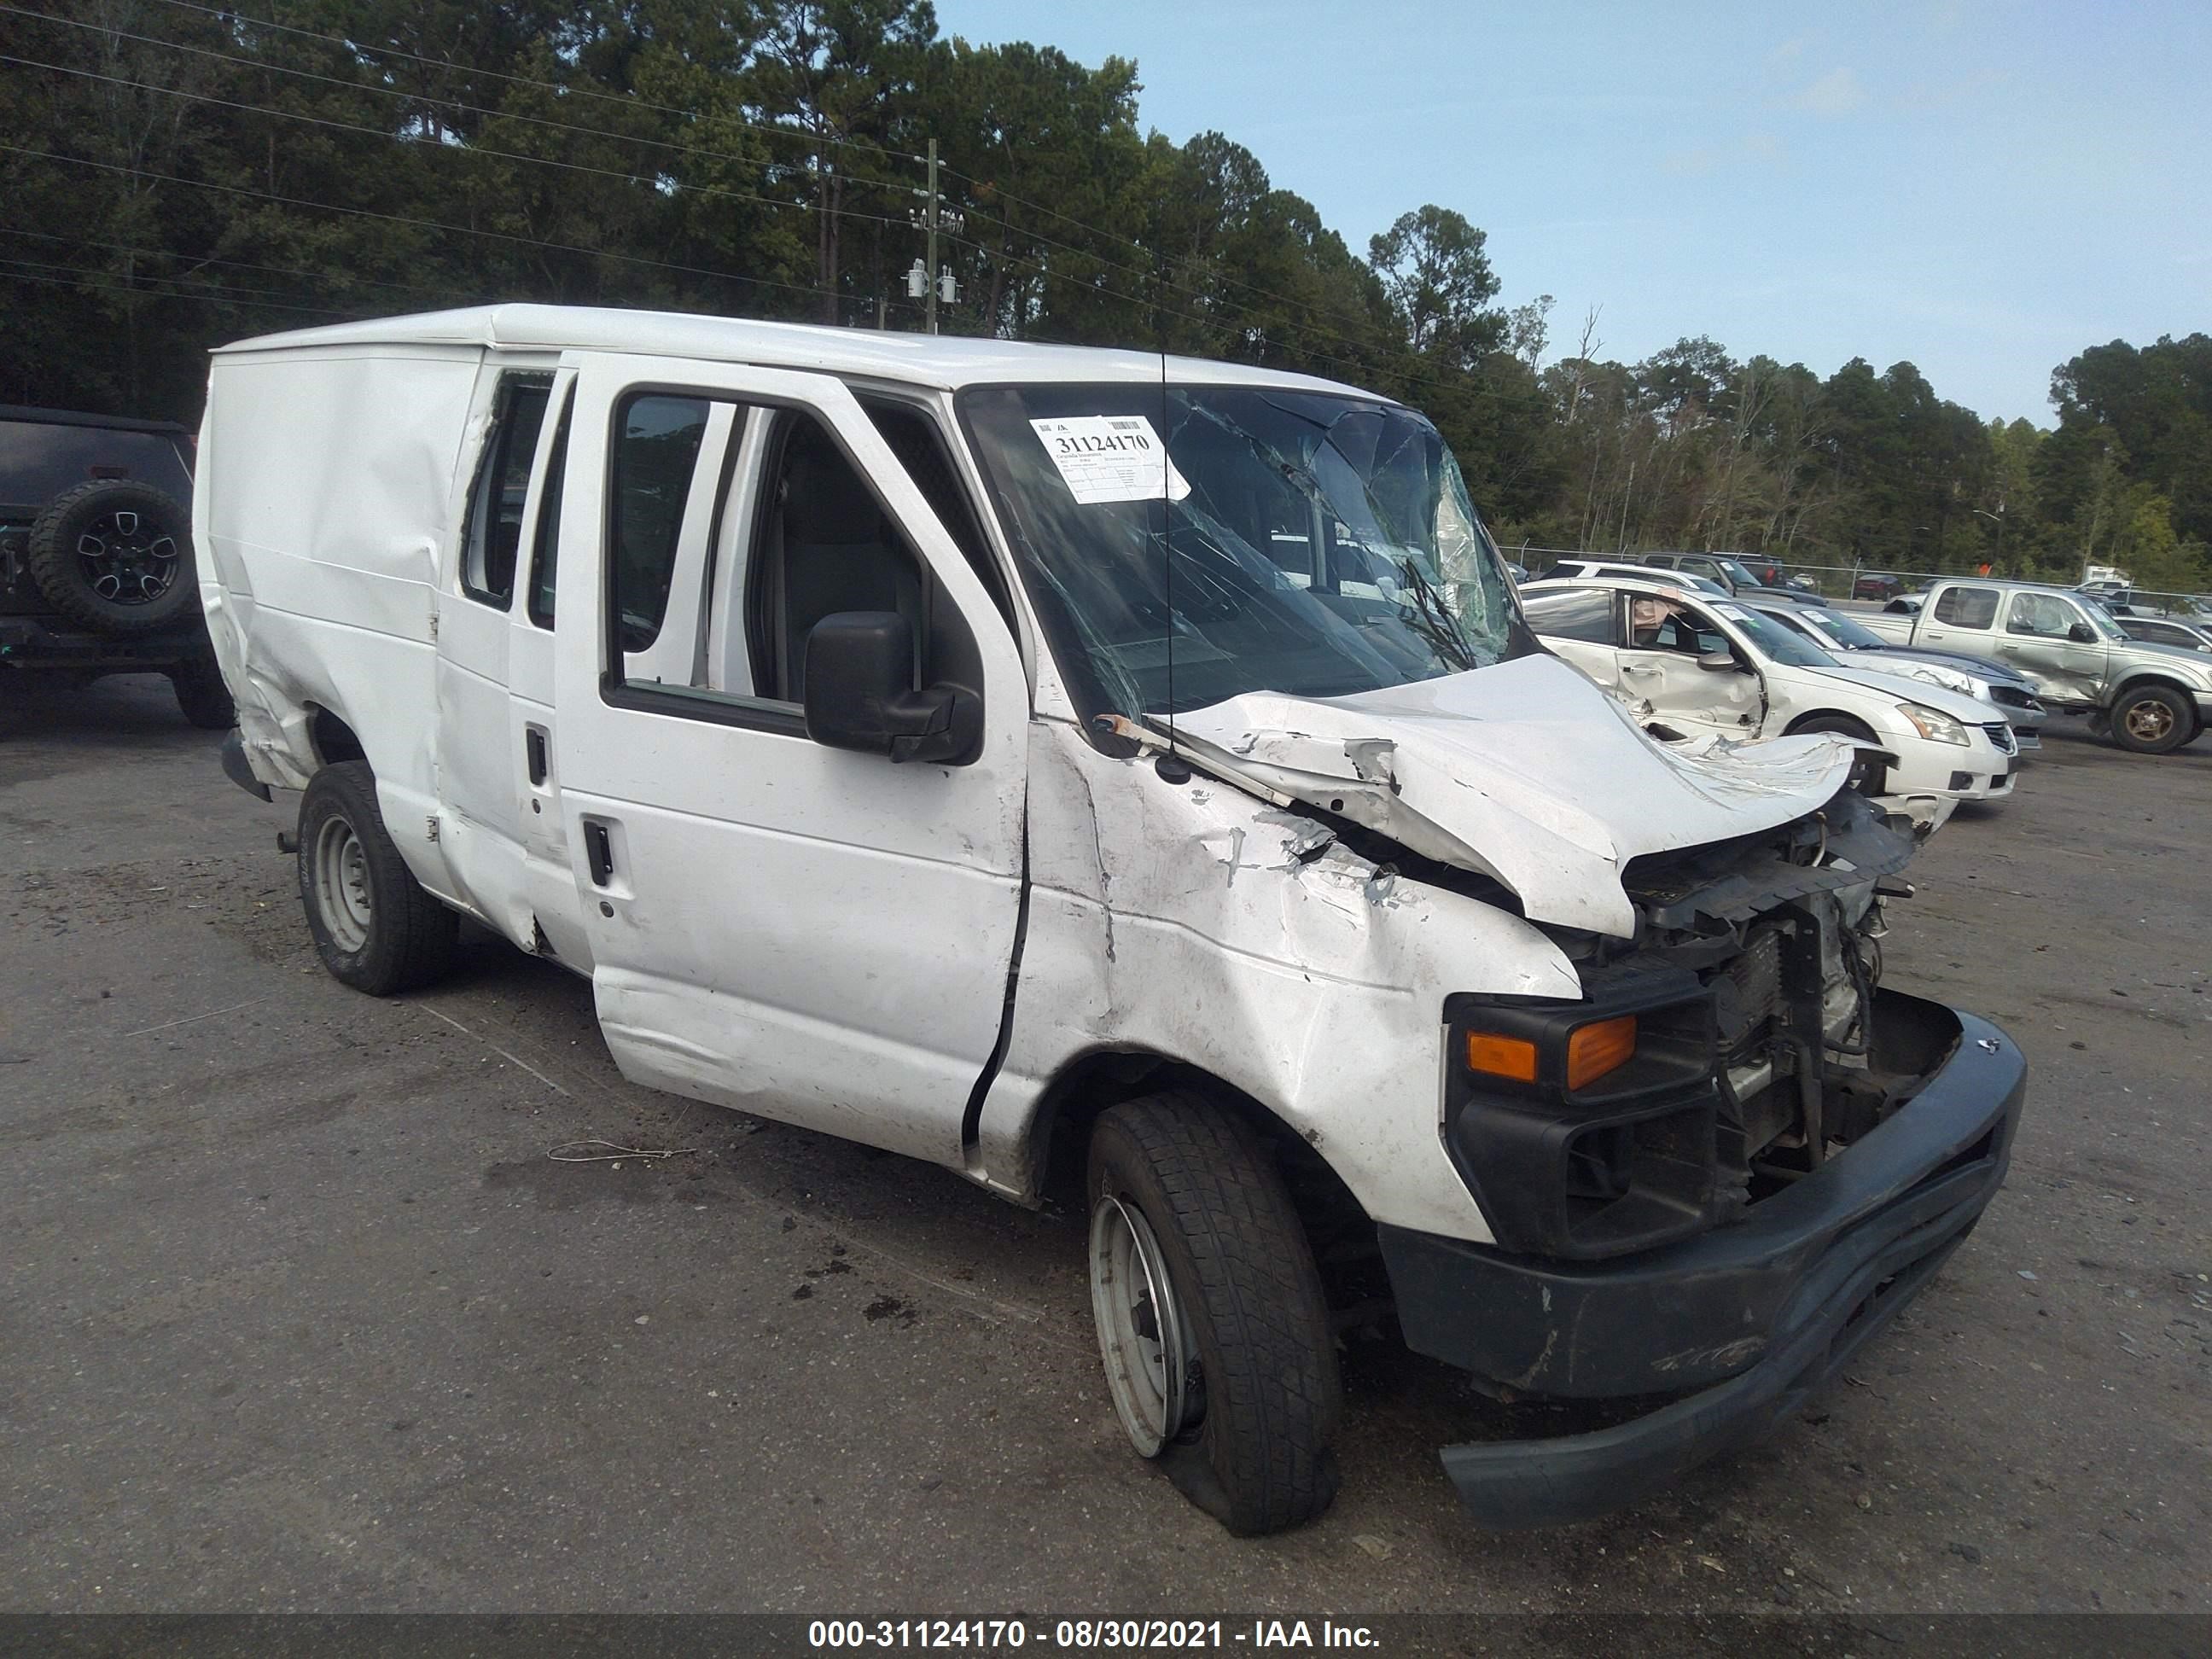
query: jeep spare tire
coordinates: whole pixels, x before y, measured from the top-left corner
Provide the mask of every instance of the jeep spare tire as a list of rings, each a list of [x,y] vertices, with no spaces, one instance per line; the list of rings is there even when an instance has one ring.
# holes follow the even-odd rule
[[[40,591],[58,613],[89,629],[112,635],[140,635],[174,623],[197,606],[198,595],[187,510],[173,497],[146,484],[125,480],[94,480],[56,497],[33,522],[25,562]]]

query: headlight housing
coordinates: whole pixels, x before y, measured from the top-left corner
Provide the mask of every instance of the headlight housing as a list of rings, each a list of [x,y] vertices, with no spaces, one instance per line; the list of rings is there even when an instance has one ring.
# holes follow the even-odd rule
[[[1443,1108],[1445,1146],[1504,1249],[1567,1259],[1593,1259],[1649,1248],[1710,1227],[1716,1213],[1717,1048],[1712,998],[1692,974],[1665,971],[1637,975],[1579,1004],[1452,996],[1445,1001],[1446,1060]]]
[[[1937,709],[1917,703],[1900,703],[1897,711],[1924,739],[1966,747],[1970,741],[1967,728],[1956,720]]]

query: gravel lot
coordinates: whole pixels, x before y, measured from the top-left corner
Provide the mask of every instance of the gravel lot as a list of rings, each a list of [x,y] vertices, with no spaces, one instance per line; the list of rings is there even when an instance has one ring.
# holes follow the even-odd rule
[[[1343,1494],[1320,1524],[1279,1540],[1231,1540],[1127,1454],[1097,1371],[1073,1221],[1010,1208],[941,1171],[629,1087],[608,1061],[582,981],[487,941],[434,993],[380,1003],[341,988],[315,964],[275,830],[290,817],[229,786],[158,681],[118,680],[56,701],[0,688],[0,1606],[17,1609],[1135,1612],[2212,1610],[2212,1214],[2206,1056],[2212,1035],[2212,738],[2166,760],[2132,758],[2059,721],[2010,804],[1962,813],[1923,853],[1888,947],[1891,981],[1994,1017],[2031,1055],[2033,1093],[2008,1188],[1930,1291],[1778,1438],[1625,1516],[1549,1535],[1487,1536],[1457,1511],[1432,1449],[1511,1426],[1449,1373],[1378,1343],[1350,1356]],[[585,1136],[686,1152],[661,1163],[555,1164],[546,1151]]]

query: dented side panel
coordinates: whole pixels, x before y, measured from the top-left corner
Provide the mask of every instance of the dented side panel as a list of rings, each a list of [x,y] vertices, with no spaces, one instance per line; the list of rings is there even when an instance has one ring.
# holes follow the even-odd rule
[[[303,788],[319,763],[311,733],[315,708],[330,709],[358,735],[377,775],[380,802],[401,852],[422,884],[451,902],[462,902],[429,832],[436,808],[435,588],[481,354],[476,348],[386,348],[221,356],[211,373],[194,507],[204,611],[237,710],[242,744],[257,778],[276,787]]]
[[[1480,1242],[1490,1234],[1440,1142],[1442,1000],[1452,990],[1571,998],[1580,992],[1575,970],[1553,943],[1528,922],[1467,897],[1396,878],[1340,846],[1320,823],[1203,777],[1170,786],[1145,761],[1116,761],[1097,753],[1064,723],[1037,721],[1030,727],[1030,905],[1007,1053],[981,1111],[975,1158],[990,1184],[1029,1197],[1036,1104],[1049,1080],[1073,1060],[1099,1048],[1148,1052],[1196,1065],[1260,1101],[1317,1149],[1376,1220]]]

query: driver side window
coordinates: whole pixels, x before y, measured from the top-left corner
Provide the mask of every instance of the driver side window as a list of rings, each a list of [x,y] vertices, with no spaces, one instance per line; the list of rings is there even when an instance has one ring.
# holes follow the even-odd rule
[[[2076,619],[2066,602],[2050,595],[2024,592],[2014,595],[2008,617],[2008,631],[2013,634],[2039,637],[2064,639]]]
[[[1693,657],[1728,649],[1727,641],[1716,632],[1701,632],[1693,616],[1682,608],[1665,601],[1655,601],[1638,597],[1630,599],[1630,648],[1667,651]]]
[[[605,565],[609,700],[717,721],[793,729],[805,698],[808,636],[825,617],[848,612],[893,613],[905,623],[913,647],[912,687],[945,679],[977,683],[974,639],[897,523],[826,426],[810,413],[695,393],[644,391],[626,398],[616,407]]]

